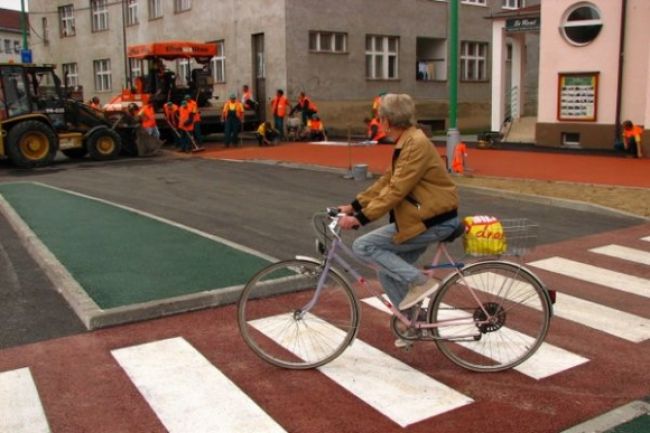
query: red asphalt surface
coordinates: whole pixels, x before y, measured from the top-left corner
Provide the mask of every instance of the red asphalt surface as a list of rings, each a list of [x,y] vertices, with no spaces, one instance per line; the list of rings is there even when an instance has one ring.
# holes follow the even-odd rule
[[[632,187],[650,188],[650,159],[627,158],[616,156],[584,155],[553,152],[504,150],[469,148],[466,166],[470,168],[473,175],[482,176],[561,181]],[[387,145],[371,146],[334,146],[299,143],[287,143],[270,147],[262,147],[252,146],[226,149],[221,146],[208,147],[205,152],[201,152],[198,156],[219,159],[279,161],[346,169],[357,164],[367,164],[370,171],[374,173],[382,173],[391,162],[392,146]],[[444,147],[437,147],[442,155],[445,151]]]
[[[461,369],[442,356],[432,343],[420,343],[408,353],[394,347],[387,316],[362,303],[362,319],[360,339],[433,378],[474,399],[474,403],[419,422],[403,429],[318,371],[289,371],[270,366],[258,358],[245,346],[238,332],[235,306],[228,306],[117,327],[4,350],[0,354],[0,372],[29,367],[39,393],[52,432],[133,433],[155,433],[168,431],[111,354],[111,350],[179,336],[185,339],[288,432],[305,433],[358,432],[479,433],[544,433],[557,432],[649,394],[650,372],[646,364],[650,356],[650,341],[633,343],[558,317],[553,319],[547,342],[589,359],[586,363],[537,381],[514,370],[491,374],[478,374]],[[528,259],[533,260],[558,255],[650,278],[650,269],[589,253],[588,248],[614,243],[650,251],[650,244],[639,239],[650,234],[650,225],[644,224],[613,232],[541,247]],[[650,299],[536,270],[538,275],[561,295],[565,293],[648,318],[650,314]]]
[[[303,433],[390,432],[445,433],[545,433],[558,432],[650,393],[650,341],[633,343],[558,317],[553,319],[547,342],[587,358],[589,362],[538,381],[512,370],[494,374],[478,374],[461,369],[442,356],[433,344],[421,343],[408,353],[394,347],[387,316],[363,304],[360,339],[473,399],[474,403],[402,428],[317,371],[289,371],[270,366],[256,357],[243,343],[237,327],[235,306],[227,306],[101,330],[0,351],[0,372],[29,367],[53,433],[155,433],[168,431],[111,354],[111,350],[179,336],[184,338],[288,432]],[[477,174],[488,175],[650,187],[650,160],[470,149],[470,163]],[[650,235],[650,224],[646,224],[538,248],[527,260],[560,256],[650,279],[650,268],[587,252],[590,248],[615,243],[650,252],[650,243],[639,239]],[[347,148],[290,144],[270,148],[210,149],[196,156],[229,159],[263,159],[348,168]],[[650,299],[572,279],[541,270],[534,270],[552,289],[617,309],[650,319]],[[390,157],[391,148],[352,148],[352,164],[367,163],[372,171],[382,171]]]

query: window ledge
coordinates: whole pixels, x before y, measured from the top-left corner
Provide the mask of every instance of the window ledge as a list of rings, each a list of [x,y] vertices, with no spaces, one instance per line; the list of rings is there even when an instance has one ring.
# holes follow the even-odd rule
[[[350,53],[347,51],[327,51],[319,50],[321,51],[313,50],[309,50],[309,53],[312,54],[323,54],[342,55],[347,55]]]
[[[472,84],[472,83],[477,84],[483,84],[490,83],[490,81],[489,79],[483,80],[462,80],[462,79],[458,82]]]
[[[365,77],[366,81],[381,82],[397,82],[402,80],[399,78],[371,78]]]

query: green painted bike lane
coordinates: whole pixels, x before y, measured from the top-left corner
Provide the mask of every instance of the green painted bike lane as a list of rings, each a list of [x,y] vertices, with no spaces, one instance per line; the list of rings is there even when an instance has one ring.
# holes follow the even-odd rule
[[[40,241],[55,257],[100,309],[105,310],[162,300],[242,285],[258,270],[269,262],[268,258],[242,250],[178,226],[114,205],[43,185],[31,183],[0,184],[0,194]]]

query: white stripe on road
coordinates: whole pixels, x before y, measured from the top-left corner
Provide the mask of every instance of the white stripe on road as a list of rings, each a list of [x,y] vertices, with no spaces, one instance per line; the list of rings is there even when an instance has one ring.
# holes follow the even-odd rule
[[[650,320],[589,301],[558,292],[556,302],[553,307],[554,316],[562,318],[632,342],[642,342],[650,337]],[[502,276],[494,274],[490,277],[495,280],[495,285],[501,284],[499,280]],[[528,284],[523,282],[519,284]]]
[[[112,354],[149,404],[170,433],[219,433],[241,433],[259,432],[278,433],[286,431],[261,409],[241,390],[183,338],[179,337],[136,346],[113,350]]]
[[[650,242],[650,236],[648,236],[646,237],[640,239],[644,241]]]
[[[650,252],[613,244],[591,249],[588,251],[608,256],[646,265],[650,265]]]
[[[553,375],[590,361],[588,359],[553,345],[544,342],[534,354],[530,358],[514,368],[517,371],[532,378],[539,380]],[[363,299],[363,302],[377,309],[386,313],[391,314],[390,310],[381,302],[375,297]],[[468,349],[486,356],[489,353],[482,353],[481,349],[485,347],[469,342],[458,342],[463,346]],[[512,329],[502,328],[511,335],[506,338],[507,341],[515,338],[521,341],[526,336]],[[455,312],[455,317],[443,317],[446,319],[468,317],[470,316],[466,313],[456,310],[445,310],[450,313]]]
[[[435,380],[419,371],[357,339],[342,355],[319,369],[322,373],[357,397],[362,400],[399,425],[403,427],[466,405],[474,401],[470,398]],[[252,321],[253,326],[282,346],[299,356],[305,344],[297,344],[284,338],[280,339],[270,331],[276,322],[286,320],[285,314]],[[321,341],[323,335],[331,335],[332,340],[341,341],[343,332],[338,328],[321,320],[311,323],[310,327],[301,327],[300,336],[306,345],[311,339],[306,333],[318,335]],[[315,347],[308,347],[309,354],[313,354]]]
[[[36,387],[29,369],[24,368],[0,373],[0,432],[23,433],[38,433],[51,431],[48,424]]]
[[[644,297],[650,298],[650,280],[622,273],[559,257],[552,257],[550,258],[536,261],[528,263],[528,265],[591,283],[603,286]]]

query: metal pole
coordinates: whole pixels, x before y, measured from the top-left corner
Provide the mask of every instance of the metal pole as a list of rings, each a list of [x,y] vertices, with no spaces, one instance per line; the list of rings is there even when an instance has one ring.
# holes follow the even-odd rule
[[[22,41],[23,49],[26,50],[28,49],[27,28],[27,24],[25,8],[25,1],[21,0],[21,21]]]
[[[450,44],[449,51],[449,68],[448,66],[449,75],[448,79],[449,85],[449,128],[447,132],[447,144],[446,148],[447,164],[447,169],[450,170],[454,150],[460,139],[460,135],[457,126],[458,83],[458,24],[459,0],[449,0],[449,35],[448,39]]]
[[[127,51],[126,23],[126,15],[125,4],[129,0],[121,0],[122,16],[122,32],[123,54],[124,60],[125,76],[126,88],[130,89],[132,84],[131,79],[130,68]]]

